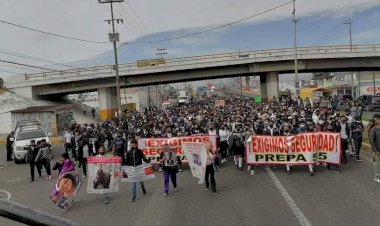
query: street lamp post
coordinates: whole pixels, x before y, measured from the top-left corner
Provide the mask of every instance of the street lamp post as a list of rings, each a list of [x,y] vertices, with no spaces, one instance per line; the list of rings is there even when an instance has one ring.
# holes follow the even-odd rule
[[[300,19],[298,18],[296,18],[296,0],[293,0],[293,10],[292,14],[293,16],[292,20],[294,23],[294,59],[295,83],[295,89],[297,97],[297,99],[300,91],[299,79],[298,74],[298,63],[297,44],[297,23],[298,23]]]

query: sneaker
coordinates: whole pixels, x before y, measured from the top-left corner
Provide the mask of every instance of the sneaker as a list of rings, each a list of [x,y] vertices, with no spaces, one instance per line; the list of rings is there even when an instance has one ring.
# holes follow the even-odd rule
[[[238,167],[239,166],[235,165],[235,169],[238,169]]]
[[[134,195],[131,200],[131,202],[135,202],[137,199],[136,195],[135,197]]]
[[[358,162],[362,162],[363,161],[359,158],[356,158],[357,163]]]
[[[376,182],[379,182],[380,184],[380,178],[374,178],[375,183]]]
[[[177,191],[178,191],[178,187],[175,187],[174,190]]]
[[[83,175],[83,178],[87,177],[85,176],[87,175]]]
[[[255,170],[251,170],[251,175],[255,175]]]
[[[168,195],[168,193],[164,193],[163,196],[163,197],[167,197]]]
[[[208,191],[210,190],[207,186],[205,190]]]
[[[310,176],[315,176],[314,172],[312,170],[310,173]]]
[[[214,197],[215,195],[219,195],[218,194],[217,192],[213,192]]]
[[[179,169],[179,172],[183,172],[183,170],[181,169]]]
[[[335,173],[340,174],[341,173],[340,170],[334,170]]]
[[[159,172],[162,172],[162,167],[160,167],[159,170]]]
[[[104,202],[104,204],[109,204],[110,203],[109,199],[105,199]]]

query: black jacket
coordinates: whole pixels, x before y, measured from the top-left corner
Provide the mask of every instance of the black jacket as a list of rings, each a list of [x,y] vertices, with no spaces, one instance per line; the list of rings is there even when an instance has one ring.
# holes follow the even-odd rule
[[[144,162],[148,163],[149,161],[140,149],[136,148],[135,150],[131,149],[131,150],[127,152],[126,163],[126,165],[131,166],[136,166],[141,165],[143,160],[144,160]]]
[[[39,150],[38,146],[34,145],[35,146],[29,146],[27,152],[27,161],[30,162],[34,162],[39,151]],[[34,147],[34,149],[31,148]]]

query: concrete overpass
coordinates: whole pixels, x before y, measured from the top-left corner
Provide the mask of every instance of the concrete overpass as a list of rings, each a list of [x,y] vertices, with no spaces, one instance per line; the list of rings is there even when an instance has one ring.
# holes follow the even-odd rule
[[[282,49],[275,49],[241,52],[237,52],[180,58],[168,59],[163,65],[138,68],[136,63],[121,64],[119,68],[123,87],[131,87],[178,82],[241,76],[259,75],[262,82],[261,91],[264,97],[278,96],[278,75],[284,73],[290,73],[294,71],[294,48],[284,48]],[[115,110],[115,86],[113,65],[57,71],[53,71],[12,77],[7,83],[8,89],[25,96],[35,98],[39,96],[60,95],[98,90],[101,109],[107,109],[104,114],[108,115]],[[299,72],[343,71],[371,71],[380,70],[380,45],[356,45],[354,46],[326,46],[298,48],[298,66]]]

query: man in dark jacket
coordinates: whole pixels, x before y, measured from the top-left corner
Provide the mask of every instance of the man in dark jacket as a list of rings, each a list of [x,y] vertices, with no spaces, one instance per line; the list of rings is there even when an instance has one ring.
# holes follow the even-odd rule
[[[362,121],[360,120],[360,116],[356,116],[354,117],[354,121],[351,125],[352,133],[352,143],[353,141],[352,147],[354,148],[356,156],[356,161],[362,161],[360,158],[360,151],[362,143],[362,134],[364,130],[364,127]]]
[[[34,180],[34,169],[36,166],[39,177],[43,176],[41,174],[41,169],[37,161],[37,163],[36,164],[35,160],[39,151],[39,149],[36,145],[36,144],[35,140],[31,140],[30,146],[28,147],[27,154],[27,160],[30,166],[31,181],[29,182],[33,182]]]
[[[149,162],[149,161],[140,149],[137,148],[137,142],[136,140],[132,140],[131,143],[131,150],[127,152],[126,163],[127,166],[131,166],[135,167],[141,165],[143,161],[147,163]],[[132,193],[133,197],[132,196],[131,202],[133,202],[137,200],[137,193],[136,188],[137,186],[137,182],[133,182],[131,186]],[[139,181],[140,184],[144,195],[146,194],[146,191],[145,186],[143,181]]]
[[[118,134],[113,144],[113,154],[114,156],[118,156],[122,158],[122,165],[125,165],[125,154],[127,150],[127,144],[126,140],[122,137],[122,133],[118,133]]]
[[[13,130],[7,137],[6,143],[7,157],[7,161],[11,161],[13,160],[12,157],[12,146],[14,142],[14,136],[15,132]]]

